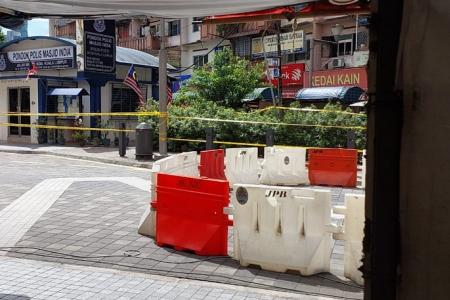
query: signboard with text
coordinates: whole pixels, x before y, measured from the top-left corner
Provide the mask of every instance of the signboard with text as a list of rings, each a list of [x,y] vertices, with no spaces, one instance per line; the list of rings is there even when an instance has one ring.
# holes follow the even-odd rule
[[[304,79],[304,87],[322,87],[345,86],[358,86],[366,91],[368,88],[368,83],[367,72],[366,68],[347,68],[349,69],[344,69],[326,70],[313,72],[312,79],[312,85],[309,84],[309,72],[306,72]]]
[[[75,59],[75,46],[60,46],[58,47],[41,48],[35,49],[17,50],[6,52],[0,52],[0,71],[18,71],[29,70],[31,67],[31,62],[35,64],[38,69],[58,69],[73,68]]]
[[[303,63],[293,63],[291,64],[286,64],[281,66],[282,76],[282,85],[283,87],[288,86],[302,86],[303,84],[303,80],[305,69],[305,64]],[[270,81],[275,86],[279,85],[278,84],[278,80],[275,78]]]
[[[83,20],[84,36],[84,70],[90,72],[112,73],[115,72],[116,52],[115,25],[115,20]]]
[[[252,58],[258,58],[263,57],[265,52],[267,56],[277,55],[278,51],[278,40],[277,35],[269,35],[271,36],[260,37],[252,39]],[[297,31],[293,32],[284,33],[280,34],[280,39],[281,51],[283,54],[294,53],[299,53],[304,51],[304,35],[303,31]]]

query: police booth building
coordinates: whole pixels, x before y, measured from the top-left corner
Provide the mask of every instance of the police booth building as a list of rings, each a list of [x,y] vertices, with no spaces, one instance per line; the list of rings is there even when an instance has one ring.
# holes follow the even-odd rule
[[[77,46],[74,40],[42,36],[17,39],[0,46],[0,112],[18,113],[17,116],[4,114],[0,115],[0,141],[7,141],[38,143],[38,129],[26,127],[38,123],[38,116],[21,116],[20,113],[33,113],[124,112],[135,112],[139,104],[138,94],[122,83],[131,65],[135,66],[139,86],[143,94],[147,99],[151,97],[158,98],[158,59],[147,53],[131,49],[113,46],[114,67],[107,70],[102,70],[104,57],[98,61],[80,62],[80,56],[86,61],[86,56],[77,55]],[[83,127],[100,126],[117,128],[121,122],[125,122],[128,129],[133,129],[137,124],[137,118],[124,116],[119,117],[101,116],[102,118],[82,117]],[[78,118],[74,116],[57,116],[45,118],[46,125],[74,126]],[[71,141],[74,130],[59,130],[59,135],[63,135],[66,141]],[[47,137],[44,142],[51,142],[51,134],[55,135],[55,131],[49,128]],[[27,76],[32,64],[36,67],[37,71],[35,75]],[[87,62],[91,64],[92,71],[86,71]],[[95,63],[99,64],[99,70],[95,69]],[[135,138],[131,132],[130,139]]]

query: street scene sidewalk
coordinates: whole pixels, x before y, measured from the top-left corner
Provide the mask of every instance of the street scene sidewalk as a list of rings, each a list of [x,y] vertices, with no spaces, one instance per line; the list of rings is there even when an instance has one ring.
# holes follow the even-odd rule
[[[246,299],[294,299],[325,300],[333,298],[306,295],[294,295],[287,293],[213,283],[182,279],[178,279],[154,275],[149,275],[101,268],[85,267],[70,265],[0,257],[0,299],[14,299],[18,300],[35,299],[162,299],[231,299],[235,300]]]
[[[117,147],[83,147],[52,145],[45,144],[41,145],[35,144],[21,144],[1,143],[0,141],[0,152],[20,153],[27,154],[31,153],[40,154],[47,154],[52,155],[86,160],[129,166],[145,168],[151,168],[152,164],[151,161],[139,160],[135,160],[135,147],[127,147],[126,154],[123,158],[119,156],[119,151]],[[155,156],[159,155],[156,152]]]
[[[267,290],[264,295],[244,295],[245,299],[269,299],[283,297],[272,293],[283,292],[296,299],[362,299],[362,288],[343,277],[343,241],[336,241],[333,248],[331,272],[307,276],[297,274],[269,272],[255,267],[242,267],[232,256],[233,231],[230,226],[229,257],[201,257],[188,252],[176,251],[171,248],[157,246],[153,239],[139,235],[137,229],[142,214],[149,204],[149,188],[150,172],[146,169],[72,159],[50,155],[9,153],[0,154],[0,189],[5,192],[0,194],[0,251],[4,256],[0,262],[0,269],[7,270],[11,263],[19,269],[28,269],[22,263],[16,265],[17,259],[44,261],[66,265],[76,265],[86,267],[97,267],[132,272],[138,277],[144,274],[164,276],[170,284],[178,285],[180,279],[188,279],[194,283],[198,280],[226,284],[231,290],[237,286],[247,292],[255,288]],[[355,189],[331,188],[333,204],[342,204],[345,192],[363,193],[363,190]],[[20,290],[22,283],[14,285],[20,289],[16,290],[4,285],[0,290],[2,294],[16,294]],[[172,294],[155,297],[163,300],[183,297]],[[56,286],[52,291],[68,292],[65,286]],[[230,299],[229,293],[224,290],[219,293],[222,299]],[[199,298],[220,299],[209,292]],[[81,284],[83,292],[91,292],[90,287]],[[35,278],[35,284],[40,285],[45,279]],[[237,292],[235,299],[243,299]],[[126,293],[124,299],[133,298]],[[82,299],[77,293],[73,298]],[[2,279],[10,280],[3,275]]]

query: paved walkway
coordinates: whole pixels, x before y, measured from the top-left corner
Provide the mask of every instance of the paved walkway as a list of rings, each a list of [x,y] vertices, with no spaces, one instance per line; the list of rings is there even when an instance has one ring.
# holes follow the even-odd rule
[[[177,279],[153,275],[149,275],[99,268],[85,267],[12,258],[0,257],[0,299],[13,299],[17,300],[38,299],[143,299],[235,299],[300,299],[319,300],[333,299],[326,297],[318,297],[306,294],[293,294],[227,285],[183,279]]]
[[[0,246],[10,246],[14,244],[17,248],[3,249],[10,258],[14,257],[77,265],[103,267],[170,277],[169,281],[177,281],[177,278],[211,281],[233,285],[240,285],[244,288],[261,288],[295,293],[294,295],[308,293],[330,297],[362,299],[362,290],[343,277],[343,241],[337,241],[333,249],[332,262],[332,273],[304,277],[297,274],[283,274],[261,270],[257,268],[243,268],[232,257],[210,258],[206,259],[189,253],[158,247],[152,239],[137,234],[137,224],[149,201],[148,187],[149,171],[144,169],[88,162],[45,155],[23,155],[10,153],[0,155],[0,186],[7,192],[0,195],[0,229],[5,228],[14,233],[7,239],[0,238]],[[364,192],[359,190],[332,188],[333,204],[343,204],[343,194],[350,192]],[[39,203],[39,208],[30,212],[29,208]],[[230,228],[229,250],[233,248]]]
[[[126,156],[122,157],[119,156],[118,148],[114,147],[81,147],[70,145],[65,146],[53,145],[22,144],[0,143],[0,152],[31,154],[31,153],[38,154],[45,154],[93,161],[137,167],[146,168],[151,168],[152,162],[148,161],[135,160],[135,147],[127,147]],[[153,153],[157,156],[159,153]]]

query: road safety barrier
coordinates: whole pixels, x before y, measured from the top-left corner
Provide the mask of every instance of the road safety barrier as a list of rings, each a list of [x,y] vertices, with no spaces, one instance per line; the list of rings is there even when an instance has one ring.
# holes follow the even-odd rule
[[[339,149],[323,148],[321,149],[311,149],[309,152],[309,159],[308,172],[310,183],[316,185],[342,186],[345,187],[356,187],[357,179],[357,169],[358,151],[354,149]]]
[[[352,280],[361,285],[363,285],[363,280],[362,273],[359,269],[362,265],[361,261],[363,250],[362,242],[364,234],[364,223],[365,215],[364,211],[365,203],[365,196],[357,194],[345,194],[345,206],[333,206],[333,213],[344,215],[344,224],[341,231],[333,234],[333,238],[339,240],[344,240],[344,276]]]
[[[311,275],[317,273],[330,271],[331,235],[328,231],[328,224],[330,224],[331,198],[330,191],[299,188],[258,185],[235,184],[232,194],[232,200],[233,208],[227,209],[234,215],[234,255],[243,267],[252,264],[259,265],[262,269],[279,272],[284,272],[288,270],[297,270],[303,275]]]
[[[177,250],[192,250],[198,255],[227,255],[228,228],[229,224],[228,216],[223,213],[224,209],[229,206],[229,185],[227,181],[221,180],[172,175],[159,173],[157,177],[157,201],[155,205],[157,210],[156,227],[156,243],[160,246],[171,245]]]
[[[366,171],[367,165],[366,154],[366,150],[364,150],[362,156],[362,164],[361,181],[361,187],[364,188],[366,187]]]
[[[261,171],[261,167],[258,161],[258,148],[227,148],[225,158],[225,173],[226,177],[230,184],[230,187],[237,183],[251,184],[255,184],[259,183],[259,178]]]
[[[199,166],[200,176],[213,179],[217,179],[226,180],[224,172],[225,167],[224,166],[224,149],[219,149],[217,150],[209,150],[200,152],[200,164]]]
[[[149,112],[129,112],[117,113],[113,112],[97,113],[0,113],[0,116],[24,116],[47,117],[79,117],[124,116],[138,117],[141,116],[151,116],[163,118],[184,119],[188,119],[209,122],[222,122],[248,124],[254,124],[278,126],[311,127],[324,128],[333,128],[359,131],[367,129],[361,126],[348,126],[332,125],[310,124],[302,124],[275,122],[254,121],[244,120],[232,120],[212,118],[177,116],[169,115],[166,113],[162,113],[155,111],[151,111]],[[13,127],[24,127],[40,129],[65,130],[82,131],[115,132],[124,132],[129,133],[134,132],[134,129],[104,128],[76,126],[67,126],[44,124],[19,124],[8,122],[1,122],[0,126]],[[219,141],[213,141],[214,144],[254,147],[262,147],[266,146],[265,144],[233,141]],[[176,137],[165,138],[165,141],[199,143],[205,143],[206,139],[196,139]],[[276,145],[282,147],[300,148],[311,149],[316,148],[316,147],[284,145]],[[305,111],[310,109],[301,109]],[[362,152],[362,150],[357,151]]]
[[[156,196],[157,174],[161,172],[162,173],[195,177],[199,176],[197,152],[193,151],[194,152],[186,152],[174,155],[155,161],[152,165],[150,183],[151,196],[150,201],[156,203]],[[156,210],[151,205],[147,205],[146,210],[142,216],[138,228],[138,233],[147,236],[155,237],[156,233]]]
[[[22,112],[18,113],[14,112],[0,113],[0,116],[27,116],[32,117],[30,116],[41,117],[81,117],[86,116],[90,117],[107,116],[132,116],[136,117],[143,116],[167,116],[167,113],[164,113],[156,111],[148,111],[146,112],[96,112],[89,112],[81,113],[83,112],[69,113],[26,113]]]
[[[264,151],[264,160],[262,164],[262,170],[259,182],[262,184],[277,185],[291,185],[308,184],[308,178],[306,170],[306,150],[299,148],[266,147]]]

